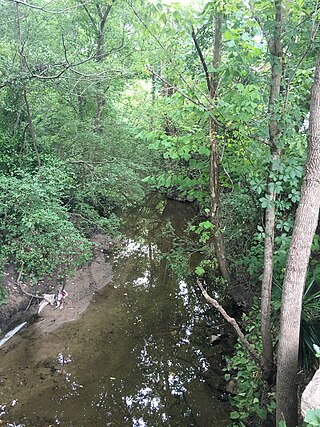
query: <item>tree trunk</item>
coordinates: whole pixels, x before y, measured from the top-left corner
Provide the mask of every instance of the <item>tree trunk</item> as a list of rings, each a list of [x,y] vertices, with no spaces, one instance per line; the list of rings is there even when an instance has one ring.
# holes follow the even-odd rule
[[[271,330],[271,297],[273,273],[274,234],[276,217],[275,212],[276,193],[272,181],[268,180],[267,191],[266,196],[268,200],[268,205],[265,212],[265,235],[264,258],[264,269],[261,290],[261,324],[262,346],[262,358],[263,376],[266,381],[270,383],[273,379],[274,364],[273,363],[273,348]],[[272,170],[273,164],[280,159],[280,151],[277,147],[280,134],[279,119],[277,112],[277,102],[279,101],[282,75],[282,61],[283,53],[281,44],[282,28],[282,7],[281,0],[275,0],[275,26],[273,38],[269,42],[269,50],[271,55],[272,65],[272,69],[268,110],[270,115],[269,130],[269,143],[271,154],[270,172]]]
[[[218,133],[219,129],[217,124],[213,117],[210,117],[209,122],[209,135],[211,151],[210,158],[209,184],[210,190],[210,212],[211,220],[214,226],[213,235],[213,241],[215,252],[222,277],[225,279],[226,283],[230,283],[230,278],[227,266],[225,247],[222,231],[221,218],[220,182],[219,175],[219,140]],[[220,64],[222,43],[222,13],[218,10],[215,15],[215,24],[214,43],[212,67],[215,71],[209,74],[209,82],[208,82],[210,98],[213,104],[217,100],[217,95],[219,78],[219,74],[217,70]]]
[[[106,101],[104,96],[100,93],[97,93],[96,96],[96,102],[97,102],[94,126],[94,132],[101,133],[103,132],[103,128],[101,119]]]
[[[95,60],[99,62],[103,61],[107,55],[104,44],[105,43],[104,36],[105,28],[108,17],[110,13],[115,0],[111,0],[106,7],[102,1],[102,5],[97,1],[95,5],[98,16],[98,21],[95,17],[89,10],[85,2],[81,2],[84,9],[89,18],[94,29],[96,34],[96,41],[97,45],[96,49]],[[96,102],[96,112],[95,114],[93,131],[99,133],[103,133],[102,116],[106,102],[103,92],[99,91],[100,85],[99,81],[97,85]]]
[[[213,233],[213,244],[221,275],[225,279],[226,283],[230,283],[230,277],[227,266],[226,254],[224,240],[221,228],[221,211],[220,190],[219,167],[219,126],[212,113],[212,105],[216,102],[219,80],[219,73],[217,70],[220,64],[222,43],[222,15],[221,11],[216,11],[215,17],[214,41],[212,67],[215,71],[209,72],[206,62],[198,42],[194,29],[192,27],[192,37],[203,68],[205,75],[211,105],[209,105],[208,110],[211,114],[209,120],[210,161],[209,180],[210,212],[211,221],[214,226]]]
[[[221,229],[221,210],[220,193],[219,172],[219,168],[218,127],[211,117],[210,119],[209,126],[209,134],[211,151],[210,160],[209,185],[210,189],[210,211],[211,221],[214,225],[213,236],[213,243],[220,271],[223,278],[225,279],[226,283],[230,283],[230,279],[226,259],[224,239]]]
[[[298,354],[299,348],[300,325],[303,293],[313,237],[317,226],[320,206],[320,79],[320,54],[317,61],[315,78],[311,93],[309,137],[309,147],[299,206],[297,210],[292,239],[288,256],[283,288],[278,360],[276,397],[277,401],[277,425],[283,418],[288,427],[296,427],[298,419],[297,386]]]
[[[33,148],[35,152],[39,169],[41,168],[41,162],[37,145],[36,138],[36,134],[34,128],[30,107],[28,99],[27,86],[25,82],[23,84],[23,96],[27,114],[30,134],[31,136]],[[17,23],[18,40],[19,48],[19,52],[20,70],[23,74],[27,68],[26,59],[23,52],[23,46],[21,30],[21,18],[20,14],[19,3],[15,2],[16,7]]]
[[[275,191],[271,188],[269,182],[267,195],[269,199],[269,205],[266,209],[265,214],[265,230],[264,253],[264,265],[263,278],[261,288],[261,328],[262,350],[262,370],[263,378],[268,382],[272,381],[274,367],[273,362],[273,347],[271,331],[271,297],[273,273],[273,262],[274,240],[275,218],[275,207],[276,195]]]

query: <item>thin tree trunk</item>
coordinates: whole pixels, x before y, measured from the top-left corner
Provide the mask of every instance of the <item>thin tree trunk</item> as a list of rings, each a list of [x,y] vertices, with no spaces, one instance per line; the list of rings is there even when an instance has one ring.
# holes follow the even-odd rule
[[[264,269],[261,290],[261,324],[262,346],[262,356],[263,376],[266,381],[272,382],[274,369],[273,358],[273,348],[271,330],[271,297],[273,273],[274,234],[276,217],[275,210],[276,194],[273,183],[268,180],[267,191],[266,195],[268,202],[265,213],[265,234],[264,257]],[[274,35],[269,42],[269,49],[272,60],[272,70],[269,101],[269,113],[270,117],[269,128],[269,143],[271,154],[270,172],[274,164],[280,160],[280,151],[278,148],[278,140],[280,135],[279,118],[277,112],[277,102],[279,101],[282,75],[282,61],[283,53],[281,43],[282,30],[283,22],[281,0],[275,0],[275,26]]]
[[[94,131],[102,134],[103,128],[101,120],[104,108],[106,102],[105,98],[101,93],[97,93],[96,96],[97,105],[96,109],[95,122]]]
[[[296,217],[287,263],[283,288],[281,318],[279,345],[278,352],[276,397],[277,401],[277,426],[281,419],[285,420],[287,427],[297,427],[298,418],[297,383],[298,359],[302,301],[312,242],[318,222],[320,203],[320,76],[320,54],[317,60],[315,78],[311,93],[309,138],[309,148],[299,206],[297,210]]]
[[[212,114],[209,119],[210,162],[209,179],[210,213],[211,221],[214,226],[213,235],[213,243],[221,275],[225,279],[226,283],[230,283],[230,277],[227,265],[225,246],[223,235],[221,231],[222,227],[220,191],[219,166],[219,126]],[[222,13],[216,10],[215,18],[214,41],[212,67],[215,71],[209,72],[206,62],[198,42],[194,29],[192,27],[192,37],[198,54],[204,71],[211,104],[209,107],[209,112],[216,101],[219,81],[219,74],[218,69],[221,60],[222,38]]]
[[[41,168],[41,162],[38,149],[37,147],[35,130],[34,129],[33,123],[30,106],[28,99],[27,88],[26,83],[23,83],[23,96],[25,104],[28,120],[30,133],[32,141],[33,148],[35,152],[39,169]],[[19,5],[16,1],[17,26],[18,30],[19,54],[20,64],[20,68],[21,72],[25,71],[26,67],[26,61],[25,57],[23,53],[23,47],[21,31],[21,19]]]
[[[209,130],[209,134],[211,151],[210,162],[209,182],[210,194],[210,212],[211,220],[214,226],[213,235],[213,243],[220,271],[223,278],[225,279],[226,283],[230,283],[230,278],[226,258],[224,238],[221,230],[222,226],[220,193],[219,172],[219,151],[218,128],[215,122],[210,117]]]
[[[36,155],[38,166],[40,170],[41,166],[41,162],[39,152],[37,146],[36,140],[36,136],[33,124],[30,107],[27,94],[27,89],[25,83],[24,85],[23,94],[26,108],[29,126],[30,133],[34,150]]]
[[[209,181],[210,191],[210,212],[211,220],[214,226],[213,235],[213,242],[220,271],[227,284],[231,282],[227,265],[224,239],[222,234],[221,215],[220,182],[219,175],[219,140],[218,133],[219,129],[217,124],[213,117],[210,117],[209,122],[209,137],[211,150],[210,161]],[[217,70],[220,64],[221,59],[222,37],[222,13],[218,10],[215,15],[215,25],[214,42],[212,66],[215,71],[209,74],[209,80],[208,82],[210,98],[213,105],[218,97],[217,96],[219,78],[219,74]]]
[[[273,273],[273,262],[274,240],[275,216],[275,206],[276,196],[275,191],[270,189],[267,194],[269,198],[269,205],[266,209],[265,214],[265,230],[264,253],[264,265],[263,278],[261,288],[261,328],[262,350],[262,372],[264,379],[268,382],[272,382],[274,364],[273,366],[273,347],[271,331],[271,297]]]

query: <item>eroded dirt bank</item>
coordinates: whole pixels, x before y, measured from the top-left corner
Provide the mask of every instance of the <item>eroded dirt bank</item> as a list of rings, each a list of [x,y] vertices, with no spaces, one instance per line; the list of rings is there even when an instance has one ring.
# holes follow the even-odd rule
[[[39,328],[44,332],[49,332],[54,330],[62,324],[77,319],[81,313],[85,311],[89,304],[94,293],[105,286],[112,278],[112,265],[110,259],[110,254],[111,240],[102,234],[96,234],[90,239],[94,244],[94,254],[92,262],[87,266],[79,269],[74,276],[67,278],[66,287],[68,294],[62,309],[54,309],[50,306],[45,307],[41,313],[42,320],[39,324]],[[0,328],[3,330],[15,322],[26,320],[37,314],[38,309],[38,301],[34,300],[30,302],[30,297],[22,293],[17,284],[17,276],[13,268],[10,265],[5,272],[4,285],[8,292],[8,304],[0,306]],[[53,283],[49,285],[45,283],[40,286],[41,292],[55,292],[56,285]]]

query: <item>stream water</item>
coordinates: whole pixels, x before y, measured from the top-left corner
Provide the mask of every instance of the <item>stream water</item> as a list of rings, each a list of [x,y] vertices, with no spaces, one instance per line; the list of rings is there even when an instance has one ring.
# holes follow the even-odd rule
[[[36,323],[21,331],[0,349],[0,424],[5,426],[42,427],[57,426],[70,427],[115,427],[196,426],[207,427],[216,426],[223,427],[228,425],[228,404],[220,399],[219,385],[223,382],[222,378],[221,363],[224,350],[221,343],[214,345],[210,344],[209,338],[216,330],[214,325],[220,322],[205,306],[198,292],[193,284],[170,273],[167,260],[161,255],[172,247],[172,238],[162,235],[167,221],[171,221],[176,234],[181,236],[187,221],[193,214],[192,207],[178,202],[154,201],[149,207],[133,212],[125,222],[127,238],[115,254],[106,256],[113,265],[114,276],[112,282],[95,294],[90,306],[78,320],[64,325],[54,332],[45,334],[38,329]]]

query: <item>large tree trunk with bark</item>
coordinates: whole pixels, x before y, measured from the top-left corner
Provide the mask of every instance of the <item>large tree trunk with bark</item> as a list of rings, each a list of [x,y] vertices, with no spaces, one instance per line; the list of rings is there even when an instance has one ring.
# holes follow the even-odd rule
[[[296,427],[298,419],[297,384],[298,358],[302,301],[312,242],[318,222],[320,203],[320,54],[317,61],[315,78],[311,93],[309,137],[309,147],[301,193],[301,199],[297,210],[292,239],[288,256],[283,288],[281,318],[279,345],[278,352],[276,397],[277,401],[277,426],[281,419],[285,420],[287,427]]]

